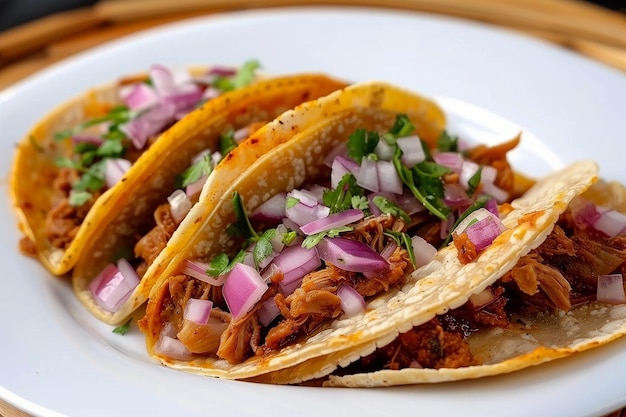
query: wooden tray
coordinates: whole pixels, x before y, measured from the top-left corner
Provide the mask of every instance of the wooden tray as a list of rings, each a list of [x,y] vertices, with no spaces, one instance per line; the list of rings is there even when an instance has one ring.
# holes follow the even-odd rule
[[[394,0],[392,4],[387,0],[132,0],[101,0],[96,6],[57,14],[0,33],[0,90],[54,62],[99,44],[140,30],[186,18],[236,10],[287,6],[326,5],[361,6],[402,9],[459,17],[483,22],[515,30],[544,39],[587,56],[626,73],[626,15],[611,11],[577,0]],[[28,415],[0,400],[0,417],[28,417]],[[605,417],[625,417],[626,411],[619,410]]]

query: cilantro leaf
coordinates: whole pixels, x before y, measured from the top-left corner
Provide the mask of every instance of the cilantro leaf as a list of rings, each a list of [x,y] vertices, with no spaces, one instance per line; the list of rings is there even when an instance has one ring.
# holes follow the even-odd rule
[[[257,240],[259,236],[253,228],[247,215],[240,196],[238,192],[233,193],[232,201],[235,213],[236,218],[236,222],[232,226],[241,233],[241,234],[246,240],[253,239]]]
[[[343,226],[341,227],[335,228],[325,231],[310,235],[305,238],[301,246],[307,249],[310,249],[317,245],[324,237],[336,237],[342,233],[353,231],[355,227],[349,226]]]
[[[458,137],[449,135],[449,133],[444,130],[441,134],[437,141],[437,149],[442,152],[458,152]]]
[[[297,237],[298,235],[296,231],[290,231],[285,233],[284,232],[282,239],[282,243],[286,245],[290,245]]]
[[[443,247],[447,246],[452,238],[452,233],[462,221],[474,211],[482,208],[486,207],[487,202],[492,198],[486,195],[482,195],[477,198],[472,205],[465,210],[458,218],[453,225],[450,230],[450,232],[447,237],[442,246]]]
[[[276,229],[266,229],[258,239],[255,246],[253,250],[253,255],[254,261],[257,266],[265,259],[270,256],[274,252],[273,247],[271,242],[276,235]]]
[[[105,184],[104,172],[105,170],[104,159],[90,166],[82,175],[77,182],[74,183],[72,187],[73,191],[97,191],[101,189]]]
[[[482,169],[482,165],[473,176],[468,180],[468,184],[467,195],[471,198],[474,194],[481,181]]]
[[[254,74],[257,69],[261,68],[260,61],[253,59],[245,62],[239,69],[235,75],[233,81],[232,81],[235,88],[240,88],[251,84],[254,80]]]
[[[112,331],[114,333],[122,335],[125,335],[128,331],[129,330],[132,319],[128,319],[125,323],[119,326],[115,327]]]
[[[385,214],[389,214],[395,217],[398,217],[405,221],[407,224],[411,222],[411,220],[407,213],[394,203],[394,202],[382,196],[378,195],[372,199],[374,204],[378,207],[381,212]]]
[[[323,194],[323,201],[326,206],[330,208],[330,213],[337,213],[352,208],[352,200],[353,196],[361,196],[364,194],[364,190],[356,184],[356,179],[353,174],[347,173],[342,178],[335,189],[325,190]]]
[[[90,192],[86,191],[82,191],[70,190],[69,199],[69,205],[73,207],[77,207],[81,206],[90,200],[94,196]]]
[[[184,171],[181,175],[181,188],[189,185],[197,181],[204,176],[208,176],[212,170],[212,160],[210,155],[205,155],[201,158],[200,158],[193,164]]]
[[[58,156],[55,160],[55,166],[59,168],[67,168],[79,170],[82,169],[82,165],[80,163],[73,160],[69,158],[65,157]]]
[[[369,202],[367,198],[368,197],[357,195],[353,195],[351,199],[352,208],[361,210],[365,212],[369,211]]]
[[[105,141],[96,149],[96,155],[102,157],[109,157],[114,158],[121,157],[125,150],[121,140],[110,139]]]
[[[392,135],[396,138],[408,136],[412,134],[415,130],[415,126],[411,122],[406,114],[397,115],[393,125],[390,129],[388,133]]]
[[[416,263],[414,250],[413,249],[413,245],[411,237],[407,233],[401,232],[396,232],[389,230],[382,232],[387,236],[391,238],[395,241],[397,245],[403,248],[407,251],[411,263],[415,268]]]
[[[229,260],[228,255],[224,253],[220,253],[212,258],[209,264],[209,269],[206,271],[209,276],[216,277],[222,275],[229,265]]]
[[[286,198],[286,203],[285,207],[287,208],[291,208],[298,204],[300,201],[299,199],[295,197],[290,196]]]
[[[373,153],[380,138],[377,132],[372,131],[368,131],[364,129],[358,129],[349,136],[347,144],[348,156],[361,165],[362,158],[372,153]]]
[[[222,156],[225,156],[237,147],[237,143],[234,138],[234,130],[231,130],[221,135],[219,139],[220,143],[220,152]]]

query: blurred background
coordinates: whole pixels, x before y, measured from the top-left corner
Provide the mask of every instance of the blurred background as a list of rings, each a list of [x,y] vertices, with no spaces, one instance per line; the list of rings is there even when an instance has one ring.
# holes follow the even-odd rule
[[[0,0],[0,31],[7,29],[56,12],[64,11],[95,4],[98,0]],[[610,9],[617,10],[626,13],[626,0],[594,0],[589,2],[591,2]]]

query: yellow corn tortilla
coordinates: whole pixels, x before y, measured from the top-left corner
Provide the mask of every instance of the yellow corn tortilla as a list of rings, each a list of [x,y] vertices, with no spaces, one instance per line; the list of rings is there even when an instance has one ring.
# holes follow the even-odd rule
[[[285,111],[309,99],[320,97],[345,86],[344,82],[316,74],[301,74],[268,79],[222,95],[206,103],[166,131],[156,143],[140,157],[122,181],[102,196],[91,211],[97,218],[97,222],[77,244],[81,244],[82,255],[76,264],[72,274],[72,282],[74,290],[81,302],[97,317],[104,322],[116,324],[125,320],[141,305],[147,300],[150,290],[169,260],[169,253],[162,252],[150,266],[129,298],[118,311],[112,313],[101,308],[95,303],[88,286],[108,264],[116,261],[121,251],[132,251],[139,238],[138,231],[144,229],[146,224],[151,224],[154,211],[176,188],[176,176],[184,170],[195,155],[206,149],[219,150],[220,135],[225,132],[242,128],[254,123],[270,120]],[[212,193],[220,196],[235,179],[244,174],[246,170],[257,158],[286,140],[286,136],[277,134],[261,139],[251,138],[243,142],[221,161],[210,174],[201,193],[199,204],[209,210],[215,202],[203,196]],[[183,221],[178,229],[188,228]]]
[[[235,217],[231,201],[233,191],[240,193],[246,211],[250,212],[277,193],[298,187],[306,181],[328,173],[330,169],[322,163],[328,154],[357,128],[385,131],[392,126],[398,113],[405,113],[416,127],[418,136],[433,145],[445,126],[445,115],[433,101],[387,84],[375,81],[351,86],[320,99],[302,105],[285,113],[252,135],[251,140],[257,138],[261,140],[281,132],[289,133],[293,126],[308,126],[275,150],[266,154],[253,165],[226,192],[214,193],[214,189],[205,188],[202,199],[206,202],[215,200],[215,204],[197,205],[185,219],[176,240],[172,239],[166,251],[175,251],[170,257],[171,261],[151,291],[145,317],[140,322],[141,329],[146,334],[148,351],[168,366],[199,374],[233,379],[251,377],[297,364],[309,358],[308,354],[301,354],[303,347],[323,345],[332,352],[340,346],[331,338],[328,346],[325,331],[316,334],[303,345],[297,344],[265,357],[253,357],[235,366],[224,360],[205,356],[187,361],[173,360],[159,355],[153,350],[163,327],[160,312],[167,301],[169,278],[179,273],[185,259],[206,258],[221,252],[233,253],[238,250],[237,243],[225,233],[226,226],[234,222]],[[341,320],[330,327],[353,322]],[[239,156],[233,152],[233,159]]]

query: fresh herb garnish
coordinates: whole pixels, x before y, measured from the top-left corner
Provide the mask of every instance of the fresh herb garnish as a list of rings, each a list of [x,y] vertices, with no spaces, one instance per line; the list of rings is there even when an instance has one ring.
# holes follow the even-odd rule
[[[482,165],[473,176],[468,180],[468,184],[467,195],[471,198],[474,194],[481,181],[482,169]]]
[[[275,238],[277,230],[275,229],[267,229],[259,236],[254,248],[253,251],[253,257],[254,261],[257,266],[265,259],[271,255],[274,251],[271,241]]]
[[[369,215],[369,202],[367,197],[360,195],[353,195],[351,199],[352,207],[352,208],[357,209],[363,211],[366,216]]]
[[[223,157],[225,156],[237,147],[237,143],[234,138],[234,130],[231,130],[224,134],[220,135],[220,152]]]
[[[206,273],[211,276],[216,277],[223,274],[226,269],[228,268],[229,264],[229,260],[228,255],[224,253],[220,253],[212,258],[209,264],[209,268]]]
[[[486,195],[481,195],[467,209],[460,215],[451,228],[449,233],[446,239],[442,245],[443,248],[448,245],[452,238],[452,233],[463,220],[473,212],[481,208],[486,207],[486,203],[492,198]]]
[[[300,201],[299,199],[295,197],[290,196],[286,198],[286,203],[285,207],[287,208],[291,208],[297,205]]]
[[[412,264],[414,268],[416,264],[415,255],[413,248],[412,240],[410,236],[406,233],[402,232],[395,232],[390,230],[386,230],[382,233],[387,236],[391,238],[395,241],[397,245],[405,249],[408,253],[411,264]]]
[[[390,129],[388,133],[396,137],[396,138],[408,136],[412,134],[415,130],[414,126],[406,114],[401,114],[396,117],[394,124]]]
[[[307,249],[310,249],[317,245],[324,237],[336,237],[342,233],[353,231],[355,227],[349,226],[343,226],[341,227],[335,228],[325,231],[310,235],[305,238],[301,246]]]
[[[378,208],[382,213],[391,215],[395,217],[398,217],[405,221],[408,225],[411,221],[411,220],[407,213],[394,203],[390,200],[382,196],[378,195],[378,196],[373,197],[372,201]]]
[[[128,319],[125,323],[119,326],[115,327],[112,331],[114,333],[122,335],[125,335],[129,330],[132,319]]]
[[[180,177],[181,177],[181,188],[192,184],[197,181],[204,176],[208,176],[212,170],[212,160],[211,155],[207,154],[200,158],[183,172]]]
[[[236,219],[235,223],[228,227],[232,230],[238,232],[235,236],[240,236],[244,238],[248,242],[253,239],[258,239],[258,235],[252,226],[248,217],[246,213],[244,205],[238,192],[235,191],[233,194],[232,201]]]
[[[377,132],[369,131],[362,129],[358,129],[350,135],[347,144],[348,156],[356,162],[361,164],[363,158],[373,153],[380,138]]]
[[[454,136],[449,135],[447,131],[444,130],[441,134],[437,141],[437,149],[442,152],[458,152],[458,138]]]
[[[352,208],[353,206],[352,200],[354,196],[361,196],[364,194],[364,190],[356,184],[356,178],[350,173],[344,175],[335,189],[324,190],[323,199],[324,205],[330,208],[330,213],[337,213]]]
[[[69,205],[73,207],[79,207],[83,205],[89,201],[93,196],[91,192],[85,191],[70,190],[68,201]]]
[[[223,91],[230,91],[249,85],[254,81],[255,71],[261,67],[261,66],[258,60],[250,60],[243,63],[243,65],[239,68],[234,76],[230,77],[218,77],[213,81],[213,85],[217,88]]]
[[[29,135],[28,138],[29,141],[31,146],[34,148],[36,152],[40,153],[44,153],[45,151],[45,149],[38,143],[36,138],[32,135]]]

